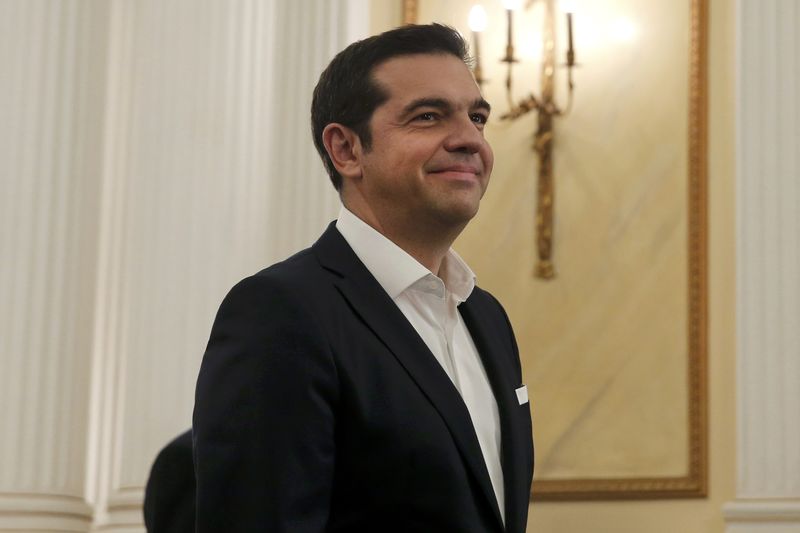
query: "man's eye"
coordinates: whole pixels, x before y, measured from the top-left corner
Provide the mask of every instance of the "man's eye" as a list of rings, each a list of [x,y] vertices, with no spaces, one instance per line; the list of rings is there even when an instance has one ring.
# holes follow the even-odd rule
[[[416,120],[427,121],[431,121],[436,119],[437,117],[436,113],[432,112],[426,112],[419,115],[414,119]]]
[[[474,113],[470,115],[470,117],[472,121],[478,124],[484,125],[486,124],[488,120],[488,116],[485,115],[481,113]]]

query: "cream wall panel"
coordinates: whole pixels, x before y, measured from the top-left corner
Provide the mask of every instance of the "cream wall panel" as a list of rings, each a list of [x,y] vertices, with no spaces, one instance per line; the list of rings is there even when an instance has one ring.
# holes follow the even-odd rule
[[[103,10],[92,10],[89,1],[59,2],[32,0],[24,2],[0,1],[0,63],[4,69],[0,90],[0,343],[0,530],[86,531],[92,514],[84,499],[89,370],[92,336],[92,305],[97,237],[98,146],[100,108],[94,105],[102,57],[102,32],[95,31]]]
[[[102,211],[93,385],[90,495],[97,508],[96,530],[141,531],[141,504],[144,484],[155,454],[168,440],[189,427],[197,371],[216,309],[227,291],[237,280],[312,243],[335,215],[339,204],[312,144],[308,121],[311,91],[320,71],[337,50],[366,32],[367,19],[361,2],[306,0],[296,2],[195,0],[111,2]]]
[[[800,41],[796,36],[800,23],[800,6],[795,0],[739,0],[737,4],[738,34],[737,214],[738,414],[738,467],[737,500],[725,507],[730,531],[800,531],[800,339],[800,187],[798,181],[800,170],[797,148],[800,143]]]

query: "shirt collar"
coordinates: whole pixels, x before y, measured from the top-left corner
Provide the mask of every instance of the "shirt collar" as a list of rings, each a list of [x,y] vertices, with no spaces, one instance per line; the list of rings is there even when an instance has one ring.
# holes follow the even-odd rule
[[[355,215],[342,205],[335,227],[342,235],[362,262],[391,298],[395,299],[407,289],[421,279],[426,277],[439,278],[401,248]],[[445,287],[460,303],[467,299],[475,286],[476,276],[459,255],[451,248],[444,258],[440,269],[441,279]]]

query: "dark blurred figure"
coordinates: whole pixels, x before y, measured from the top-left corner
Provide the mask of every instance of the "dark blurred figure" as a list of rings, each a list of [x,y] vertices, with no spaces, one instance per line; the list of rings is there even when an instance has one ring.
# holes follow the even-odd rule
[[[195,533],[195,498],[196,484],[193,463],[192,433],[190,429],[177,437],[160,451],[152,467],[145,490],[144,511],[144,520],[148,533]]]

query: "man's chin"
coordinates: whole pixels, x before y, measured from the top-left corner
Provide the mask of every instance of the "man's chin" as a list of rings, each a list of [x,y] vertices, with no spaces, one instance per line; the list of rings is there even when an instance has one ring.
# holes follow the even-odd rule
[[[440,222],[445,226],[456,227],[463,227],[478,214],[479,206],[479,202],[464,202],[462,203],[454,203],[439,211],[438,213]]]

